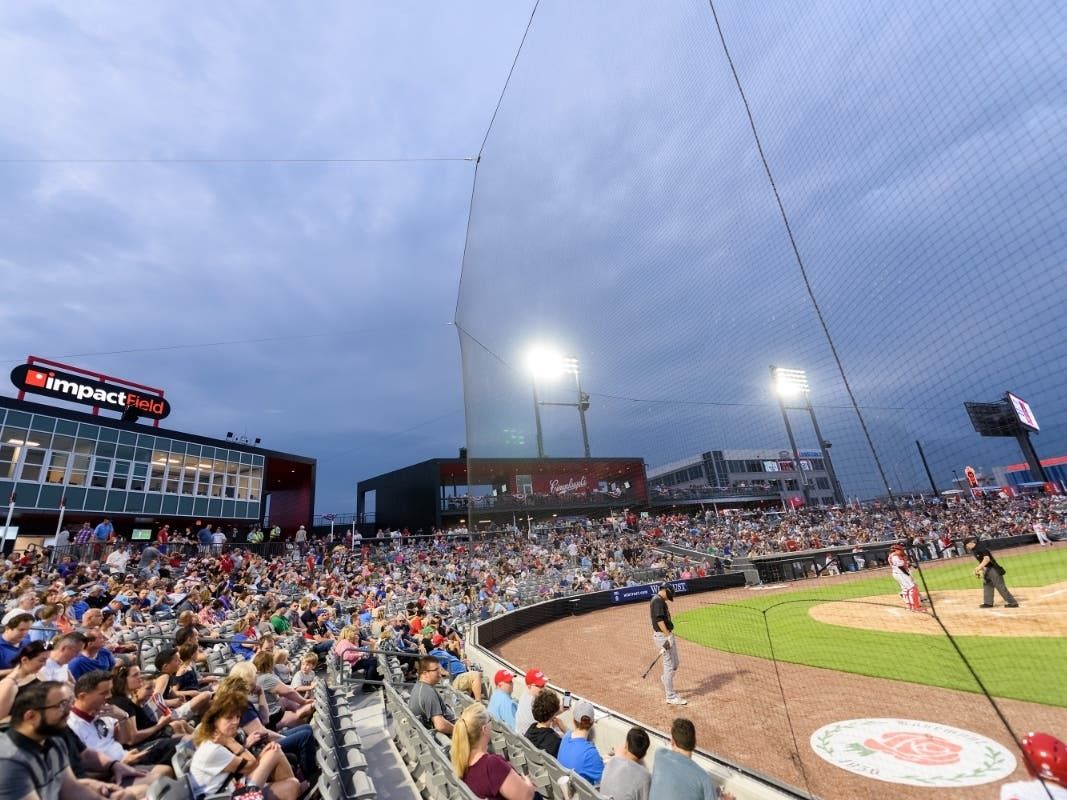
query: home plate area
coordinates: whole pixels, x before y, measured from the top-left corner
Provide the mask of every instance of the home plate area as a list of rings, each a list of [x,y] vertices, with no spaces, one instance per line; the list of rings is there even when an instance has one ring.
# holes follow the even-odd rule
[[[997,596],[994,608],[978,608],[982,597],[981,586],[978,582],[973,590],[936,591],[932,593],[933,605],[946,628],[955,635],[993,636],[1048,637],[1063,636],[1067,609],[1067,582],[1039,587],[1011,589],[1020,604],[1019,608],[1005,609],[1002,599]],[[836,601],[814,604],[808,614],[818,622],[859,629],[944,636],[944,630],[930,614],[930,603],[924,603],[924,613],[907,612],[899,595],[892,594],[847,601]]]

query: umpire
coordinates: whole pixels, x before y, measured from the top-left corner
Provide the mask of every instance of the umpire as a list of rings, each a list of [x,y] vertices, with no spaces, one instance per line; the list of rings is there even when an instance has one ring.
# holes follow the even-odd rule
[[[965,550],[973,555],[979,563],[973,572],[983,580],[983,603],[978,607],[983,608],[993,608],[994,590],[1002,596],[1006,608],[1018,608],[1018,603],[1006,586],[1003,577],[1006,571],[996,560],[987,545],[981,543],[974,537],[968,537],[965,541]]]
[[[679,665],[679,655],[673,631],[674,627],[666,601],[674,601],[674,593],[670,585],[664,582],[651,600],[650,611],[654,644],[663,650],[663,670],[661,679],[666,692],[666,703],[674,705],[686,705],[687,701],[675,693],[673,679]]]

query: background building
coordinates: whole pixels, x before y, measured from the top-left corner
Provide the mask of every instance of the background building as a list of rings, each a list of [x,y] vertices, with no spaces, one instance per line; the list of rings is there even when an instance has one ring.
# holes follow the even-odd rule
[[[652,505],[707,502],[728,505],[782,503],[795,506],[803,504],[829,506],[834,504],[834,495],[830,477],[819,450],[799,450],[800,460],[799,469],[790,452],[785,450],[766,450],[736,449],[707,451],[678,461],[648,469],[649,494]]]
[[[361,481],[357,484],[357,517],[365,529],[408,528],[412,531],[464,526],[474,528],[495,522],[525,524],[563,516],[598,516],[625,508],[646,506],[648,500],[644,462],[641,458],[523,458],[469,459],[461,458],[436,458]]]
[[[119,533],[128,538],[133,529],[153,529],[164,521],[184,528],[198,520],[242,527],[267,518],[288,532],[312,520],[316,461],[308,457],[276,452],[230,440],[216,439],[0,396],[0,502],[14,498],[13,524],[22,536],[44,537],[55,534],[62,503],[66,522],[75,529],[84,521],[96,522],[108,515]]]

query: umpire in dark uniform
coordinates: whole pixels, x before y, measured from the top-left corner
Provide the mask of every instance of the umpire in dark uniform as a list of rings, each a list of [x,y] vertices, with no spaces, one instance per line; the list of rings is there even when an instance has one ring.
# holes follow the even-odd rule
[[[666,692],[666,703],[674,705],[686,705],[687,701],[676,694],[673,685],[673,679],[679,665],[679,655],[673,631],[673,624],[667,602],[674,600],[674,593],[670,585],[664,582],[652,598],[650,606],[650,612],[654,644],[663,650],[663,670],[661,679]]]
[[[988,546],[980,543],[973,537],[968,537],[964,543],[965,549],[974,556],[979,563],[974,571],[975,575],[983,579],[983,601],[980,608],[993,608],[994,589],[1001,595],[1005,602],[1005,608],[1018,608],[1018,603],[1006,586],[1003,577],[1006,571],[994,558]]]

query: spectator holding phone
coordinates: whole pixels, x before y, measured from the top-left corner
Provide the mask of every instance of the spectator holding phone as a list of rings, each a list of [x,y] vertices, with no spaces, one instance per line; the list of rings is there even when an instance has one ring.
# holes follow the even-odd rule
[[[273,742],[264,745],[258,757],[235,738],[244,709],[237,702],[215,702],[208,710],[194,732],[193,739],[197,747],[190,765],[190,771],[196,783],[205,794],[218,794],[232,780],[244,779],[247,783],[262,787],[265,797],[275,800],[296,800],[307,787],[297,780],[285,755],[277,743]]]

